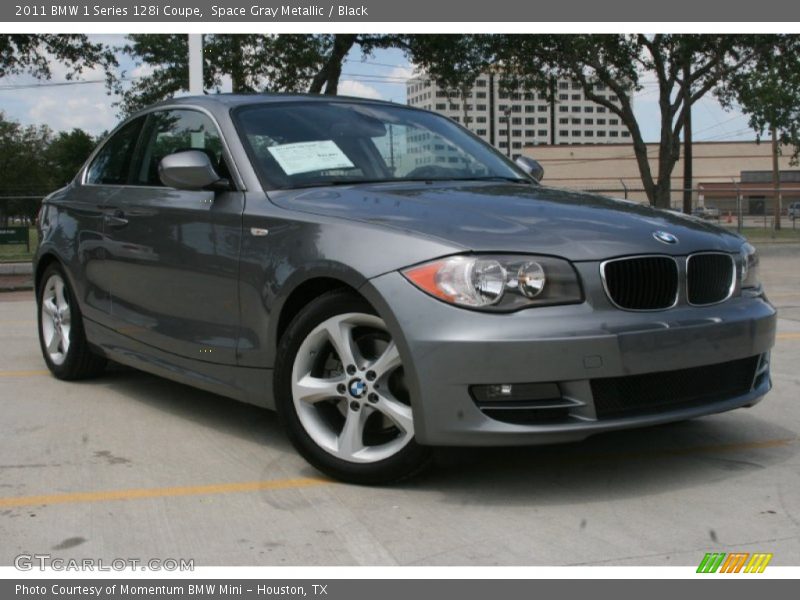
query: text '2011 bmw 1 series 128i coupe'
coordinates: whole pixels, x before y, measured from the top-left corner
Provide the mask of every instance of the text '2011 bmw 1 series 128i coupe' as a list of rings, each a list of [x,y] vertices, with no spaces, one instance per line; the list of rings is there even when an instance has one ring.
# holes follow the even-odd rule
[[[294,446],[316,468],[339,479],[363,483],[389,482],[413,475],[428,464],[434,446],[541,444],[579,440],[601,432],[677,421],[755,404],[770,390],[769,353],[774,343],[776,314],[759,284],[757,252],[741,237],[702,220],[623,201],[543,187],[539,165],[525,157],[511,162],[465,129],[434,113],[377,101],[302,95],[220,95],[184,98],[155,105],[127,119],[103,141],[71,184],[45,198],[39,217],[41,243],[34,261],[41,345],[47,365],[57,378],[76,379],[99,374],[109,359],[203,389],[276,410]]]

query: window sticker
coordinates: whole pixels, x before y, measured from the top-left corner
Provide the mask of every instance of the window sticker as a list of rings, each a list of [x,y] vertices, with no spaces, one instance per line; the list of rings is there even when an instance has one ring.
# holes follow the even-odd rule
[[[284,172],[288,175],[292,175],[315,171],[348,168],[353,168],[354,165],[341,150],[335,142],[331,140],[304,142],[272,146],[267,148]]]

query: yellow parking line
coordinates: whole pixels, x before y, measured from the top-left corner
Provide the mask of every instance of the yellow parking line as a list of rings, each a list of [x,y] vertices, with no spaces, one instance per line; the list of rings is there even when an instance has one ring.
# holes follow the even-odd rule
[[[292,479],[242,482],[192,486],[82,492],[33,496],[0,498],[0,508],[126,500],[190,496],[201,496],[231,493],[240,493],[267,490],[297,489],[336,483],[334,481],[322,478],[296,478]],[[614,459],[640,459],[644,457],[675,456],[717,452],[730,452],[744,450],[785,446],[796,442],[798,438],[788,438],[668,449],[640,452],[606,453],[590,455],[577,455],[555,456],[550,460],[557,463],[584,462]]]
[[[35,376],[48,375],[49,371],[45,369],[41,370],[27,370],[5,371],[0,371],[0,377],[28,377]]]
[[[330,484],[330,480],[319,478],[297,478],[293,479],[242,482],[206,485],[174,487],[82,492],[34,496],[0,498],[0,508],[38,505],[45,505],[93,502],[186,496],[208,495],[266,490],[272,490],[293,489]]]
[[[776,335],[776,339],[782,340],[791,339],[800,339],[800,332],[787,332],[783,333],[779,333]]]

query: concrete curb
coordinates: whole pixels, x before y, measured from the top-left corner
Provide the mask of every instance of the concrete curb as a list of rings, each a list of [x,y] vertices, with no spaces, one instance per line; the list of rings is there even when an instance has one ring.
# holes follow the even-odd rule
[[[32,262],[13,262],[11,263],[0,263],[0,275],[32,275]]]
[[[5,293],[31,291],[33,290],[33,286],[32,282],[15,285],[4,285],[0,282],[0,296]]]
[[[10,292],[27,291],[33,289],[32,266],[31,262],[16,262],[14,263],[0,263],[0,293],[5,292]]]

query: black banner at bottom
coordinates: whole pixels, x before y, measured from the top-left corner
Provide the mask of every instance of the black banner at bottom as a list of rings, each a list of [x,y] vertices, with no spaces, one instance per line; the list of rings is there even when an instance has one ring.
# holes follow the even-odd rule
[[[67,600],[98,599],[107,600],[130,600],[134,598],[146,598],[178,600],[205,599],[235,599],[250,600],[276,598],[291,600],[310,598],[329,600],[421,600],[425,598],[451,598],[459,600],[475,600],[577,598],[598,600],[626,598],[644,598],[648,600],[707,599],[711,593],[726,600],[752,600],[757,594],[773,597],[795,597],[797,582],[789,579],[759,579],[757,574],[746,578],[714,575],[707,575],[697,579],[685,580],[657,580],[649,579],[627,580],[545,580],[539,579],[525,580],[347,579],[270,580],[110,579],[80,580],[74,579],[0,580],[0,598]]]

